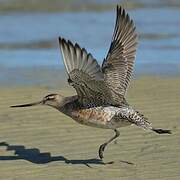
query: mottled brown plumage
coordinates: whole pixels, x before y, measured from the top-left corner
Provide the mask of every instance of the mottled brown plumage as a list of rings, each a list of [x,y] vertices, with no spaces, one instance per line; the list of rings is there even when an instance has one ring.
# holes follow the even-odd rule
[[[120,7],[117,7],[117,12],[116,23],[112,40],[109,51],[106,58],[103,62],[102,66],[102,70],[104,73],[105,82],[110,89],[112,94],[112,98],[116,101],[117,105],[121,103],[123,97],[124,97],[131,78],[135,56],[138,38],[137,39],[137,34],[135,31],[135,27],[133,21],[130,19],[128,14],[126,14],[125,10]]]
[[[64,62],[68,75],[68,83],[74,87],[77,93],[77,96],[64,97],[59,94],[51,94],[43,98],[43,100],[38,102],[28,104],[12,106],[13,107],[25,107],[39,104],[51,106],[70,117],[80,124],[107,129],[113,129],[115,132],[115,136],[100,146],[99,151],[99,157],[103,159],[103,152],[106,146],[112,141],[119,136],[118,128],[129,125],[134,124],[144,129],[148,129],[160,134],[171,133],[169,130],[157,129],[153,128],[152,126],[143,115],[132,108],[126,101],[125,96],[131,77],[134,63],[137,43],[137,35],[135,31],[135,26],[133,22],[129,17],[125,10],[118,6],[117,7],[117,14],[115,28],[110,48],[106,57],[103,62],[102,67],[98,64],[95,58],[83,48],[80,47],[76,42],[75,46],[73,43],[62,38],[59,38],[60,50],[61,50]]]

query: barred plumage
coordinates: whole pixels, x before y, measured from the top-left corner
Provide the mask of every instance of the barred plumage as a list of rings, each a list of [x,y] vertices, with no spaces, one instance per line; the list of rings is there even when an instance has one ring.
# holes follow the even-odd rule
[[[137,43],[137,35],[133,21],[129,17],[125,10],[118,6],[117,7],[117,14],[115,28],[109,51],[106,58],[103,62],[102,67],[100,67],[95,58],[83,48],[80,47],[76,42],[75,46],[73,43],[62,38],[59,38],[60,50],[61,50],[64,62],[68,75],[68,83],[74,87],[77,93],[77,96],[64,97],[59,94],[51,94],[43,98],[43,100],[38,102],[28,104],[12,106],[13,107],[26,107],[41,104],[53,107],[82,124],[90,126],[108,129],[113,129],[115,132],[115,136],[100,146],[99,151],[99,156],[102,160],[104,150],[107,145],[120,135],[117,129],[118,128],[129,125],[134,124],[144,129],[148,129],[160,134],[171,133],[171,131],[167,130],[153,128],[152,126],[143,115],[129,106],[125,98],[126,91],[130,81],[132,73]]]

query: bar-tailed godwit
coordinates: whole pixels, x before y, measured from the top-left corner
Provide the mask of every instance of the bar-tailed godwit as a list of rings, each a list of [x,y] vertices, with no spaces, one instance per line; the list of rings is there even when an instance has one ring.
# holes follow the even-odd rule
[[[114,136],[99,147],[99,156],[102,160],[105,147],[112,141],[119,136],[118,128],[129,125],[134,124],[144,129],[151,130],[157,133],[162,134],[166,133],[171,134],[170,130],[157,129],[152,127],[152,126],[143,115],[131,107],[126,100],[125,97],[132,73],[138,39],[135,29],[135,25],[123,8],[117,6],[117,13],[115,27],[113,37],[107,56],[104,60],[101,67],[97,62],[95,58],[83,48],[80,47],[77,43],[75,44],[62,38],[59,38],[60,49],[68,75],[68,83],[75,88],[77,95],[73,96],[65,97],[59,94],[51,94],[44,97],[41,101],[29,104],[10,106],[13,107],[24,107],[38,105],[47,105],[55,108],[73,119],[78,123],[90,126],[114,130],[115,134]]]

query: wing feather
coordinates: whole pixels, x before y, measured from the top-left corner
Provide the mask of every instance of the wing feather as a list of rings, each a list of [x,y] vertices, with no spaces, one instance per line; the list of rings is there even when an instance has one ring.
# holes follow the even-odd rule
[[[125,10],[118,6],[117,7],[117,13],[115,27],[112,39],[111,45],[106,58],[103,62],[102,67],[102,71],[104,74],[105,81],[107,85],[111,92],[112,97],[112,101],[114,101],[118,104],[120,104],[123,100],[127,90],[132,74],[135,57],[136,50],[137,46],[137,34],[135,30],[135,26],[133,22],[125,11]]]
[[[83,106],[98,106],[108,104],[110,100],[110,94],[108,94],[109,91],[104,81],[104,76],[98,63],[97,62],[90,53],[87,53],[86,49],[80,47],[77,43],[74,45],[69,41],[67,41],[64,39],[59,38],[59,42],[65,66],[69,77],[68,81],[76,90],[80,104]]]

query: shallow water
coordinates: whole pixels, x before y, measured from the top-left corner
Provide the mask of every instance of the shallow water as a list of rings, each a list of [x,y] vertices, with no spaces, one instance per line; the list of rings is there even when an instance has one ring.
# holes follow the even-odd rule
[[[92,53],[97,60],[101,63],[105,56],[109,48],[115,20],[115,11],[106,11],[104,12],[55,13],[20,13],[0,14],[0,20],[1,24],[0,29],[0,62],[1,74],[0,83],[3,76],[6,76],[13,82],[18,82],[18,78],[23,74],[18,74],[23,68],[44,67],[44,66],[54,68],[58,67],[62,69],[63,65],[59,51],[57,37],[60,36],[78,43]],[[180,9],[176,8],[141,8],[134,10],[127,10],[136,25],[140,38],[135,67],[135,74],[139,74],[176,75],[180,75],[180,58],[179,54],[180,46],[180,18]],[[10,73],[15,71],[16,67],[18,69],[17,73]],[[16,81],[13,81],[14,76],[17,76]],[[23,82],[20,78],[19,82]]]

